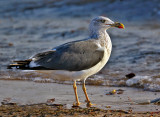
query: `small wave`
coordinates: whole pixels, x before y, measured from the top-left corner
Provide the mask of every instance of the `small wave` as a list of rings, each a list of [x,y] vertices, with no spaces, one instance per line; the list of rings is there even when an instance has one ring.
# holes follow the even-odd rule
[[[144,90],[153,91],[160,91],[160,79],[158,76],[157,78],[149,76],[136,76],[132,78],[120,77],[114,75],[109,77],[103,74],[99,74],[88,78],[86,81],[86,84],[89,85],[105,86],[126,87],[130,87],[143,88]],[[45,75],[40,73],[32,72],[34,71],[29,72],[13,71],[10,71],[6,72],[0,72],[0,80],[22,80],[31,81],[39,83],[52,83],[69,84],[73,84],[73,82],[71,81],[62,81],[56,80],[49,74]],[[81,82],[77,82],[77,84],[82,84]]]
[[[155,79],[149,76],[137,76],[133,78],[127,80],[126,83],[127,86],[136,87],[141,87],[145,89],[145,90],[156,91],[160,91],[160,78]]]

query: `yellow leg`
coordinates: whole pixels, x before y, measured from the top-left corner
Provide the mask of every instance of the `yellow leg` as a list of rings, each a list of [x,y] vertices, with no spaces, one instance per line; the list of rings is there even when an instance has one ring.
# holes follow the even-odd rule
[[[87,94],[85,85],[85,81],[83,81],[82,89],[83,89],[86,99],[87,103],[87,107],[91,107],[93,104],[92,105]]]
[[[78,97],[77,90],[76,81],[74,81],[73,87],[75,95],[76,100],[76,104],[72,104],[75,106],[79,106],[80,104]]]

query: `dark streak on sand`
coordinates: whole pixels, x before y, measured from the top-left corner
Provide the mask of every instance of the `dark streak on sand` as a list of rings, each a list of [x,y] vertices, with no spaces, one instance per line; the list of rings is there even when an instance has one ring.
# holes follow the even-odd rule
[[[41,104],[23,105],[19,105],[21,106],[15,105],[1,105],[0,108],[0,116],[4,116],[11,117],[15,116],[36,117],[45,117],[60,116],[64,116],[66,117],[71,116],[88,117],[93,116],[100,117],[117,116],[128,116],[132,117],[139,116],[158,116],[160,113],[160,112],[132,112],[132,110],[125,111],[123,110],[105,110],[94,107],[88,108],[83,108],[79,107],[68,109],[66,109],[64,105],[58,104],[48,105],[44,103],[39,103]]]

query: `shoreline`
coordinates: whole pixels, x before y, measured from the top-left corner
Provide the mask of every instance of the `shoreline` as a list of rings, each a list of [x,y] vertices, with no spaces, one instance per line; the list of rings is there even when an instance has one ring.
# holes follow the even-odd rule
[[[25,105],[36,104],[47,103],[47,101],[51,99],[55,99],[55,100],[52,104],[59,104],[66,105],[67,109],[71,109],[72,105],[75,100],[74,93],[72,87],[72,85],[63,84],[51,83],[37,83],[29,81],[12,81],[0,80],[0,89],[1,87],[0,94],[0,102],[3,102],[4,100],[8,100],[8,102],[12,102],[16,104],[17,105]],[[98,86],[94,86],[86,85],[87,91],[90,99],[92,103],[97,104],[95,107],[97,108],[111,110],[120,110],[118,109],[127,110],[131,110],[134,112],[155,112],[160,111],[159,107],[159,103],[158,105],[154,104],[138,104],[134,102],[144,102],[148,100],[153,100],[157,98],[159,98],[160,92],[155,92],[145,91],[141,89],[125,87],[114,87]],[[79,96],[80,101],[83,104],[79,106],[82,108],[86,108],[85,97],[82,90],[81,85],[77,85],[78,94]],[[113,95],[105,95],[109,92],[113,90],[123,90],[123,93],[119,94],[118,93]]]

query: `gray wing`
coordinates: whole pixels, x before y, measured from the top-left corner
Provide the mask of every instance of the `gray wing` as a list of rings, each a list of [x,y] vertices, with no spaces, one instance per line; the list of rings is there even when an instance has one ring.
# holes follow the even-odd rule
[[[86,41],[77,41],[69,43],[67,43],[57,47],[51,51],[49,51],[41,53],[38,54],[33,57],[34,63],[38,65],[38,67],[55,70],[62,70],[77,71],[87,69],[92,67],[98,63],[99,62],[100,62],[103,57],[105,51],[99,50],[99,46],[96,44],[94,40],[88,40]]]

